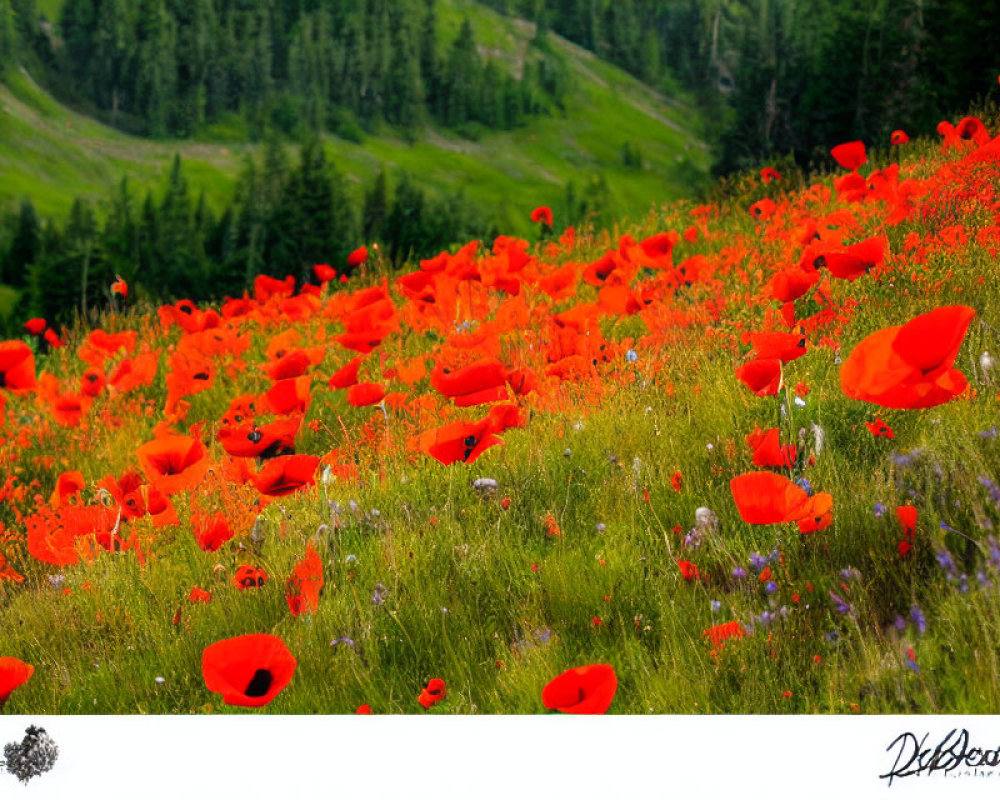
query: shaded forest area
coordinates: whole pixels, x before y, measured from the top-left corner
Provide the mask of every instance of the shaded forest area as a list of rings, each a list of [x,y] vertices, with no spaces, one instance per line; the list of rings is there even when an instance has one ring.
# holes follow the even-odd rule
[[[830,145],[854,139],[886,144],[891,130],[931,131],[941,119],[964,115],[970,105],[996,90],[1000,63],[1000,1],[991,0],[829,0],[820,3],[789,0],[483,0],[502,13],[526,15],[666,92],[678,86],[695,94],[715,128],[707,134],[717,145],[716,173],[725,174],[758,164],[769,157],[793,153],[798,164],[827,163]]]

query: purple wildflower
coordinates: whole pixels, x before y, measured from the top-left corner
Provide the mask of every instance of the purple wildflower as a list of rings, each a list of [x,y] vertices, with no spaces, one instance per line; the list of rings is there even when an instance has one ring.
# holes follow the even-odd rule
[[[876,518],[880,518],[887,512],[887,508],[884,504],[880,503],[876,503],[874,507],[874,515]]]
[[[813,490],[810,481],[803,477],[798,479],[795,483],[806,492],[809,496],[813,496]]]
[[[842,598],[830,590],[829,595],[839,613],[845,614],[849,613],[851,609],[849,604]]]
[[[768,559],[762,556],[758,553],[754,552],[749,557],[750,563],[754,570],[759,573],[768,563]]]
[[[957,576],[957,568],[950,554],[947,550],[944,549],[936,551],[936,559],[942,569],[946,572],[949,579],[950,580]]]
[[[737,567],[732,570],[732,576],[734,579],[741,580],[747,577],[748,573],[747,570],[741,567]]]
[[[913,606],[911,610],[910,615],[920,634],[924,634],[926,630],[926,619],[922,611],[917,606]]]
[[[989,554],[989,564],[992,569],[996,570],[1000,570],[1000,546],[994,536],[990,534],[987,539]]]
[[[1000,489],[995,482],[986,476],[979,476],[978,480],[982,486],[984,486],[988,491],[992,500],[996,504],[1000,504]]]
[[[773,581],[768,581],[765,585],[765,591],[770,594],[772,594],[777,591],[778,588],[776,583]]]
[[[894,626],[897,630],[901,632],[905,630],[907,624],[905,619],[899,614],[897,614],[894,622]]]

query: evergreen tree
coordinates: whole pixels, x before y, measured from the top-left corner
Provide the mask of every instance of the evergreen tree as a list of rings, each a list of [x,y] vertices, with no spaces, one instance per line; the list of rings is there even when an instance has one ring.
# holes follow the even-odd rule
[[[385,224],[384,236],[390,259],[397,264],[403,263],[416,253],[423,251],[426,235],[424,215],[425,197],[423,192],[415,185],[407,174],[403,172],[397,183],[393,203]]]
[[[437,52],[437,41],[438,43],[436,0],[425,0],[424,15],[421,26],[419,46],[420,72],[425,90],[425,98],[427,106],[433,110],[438,106],[438,94],[440,78],[440,67]]]
[[[176,79],[176,65],[174,53],[175,32],[173,19],[168,15],[164,0],[139,0],[136,15],[137,23],[134,34],[134,52],[130,72],[131,80],[130,95],[134,103],[133,109],[145,122],[149,132],[156,137],[167,134],[172,112]]]
[[[374,183],[365,195],[362,217],[362,237],[367,242],[373,242],[380,239],[385,226],[388,206],[386,176],[384,170],[379,171]]]
[[[400,25],[394,30],[392,56],[385,86],[385,114],[387,121],[412,129],[423,120],[424,90],[421,79],[420,56],[416,46],[416,35],[405,21],[408,17],[403,17]]]
[[[198,255],[199,242],[193,221],[190,197],[179,154],[174,157],[163,200],[158,211],[159,228],[157,241],[163,282],[160,289],[168,294],[181,297],[196,294],[199,290],[201,264]]]
[[[128,25],[126,17],[124,0],[104,0],[97,5],[89,73],[94,100],[100,108],[110,110],[112,124],[117,116],[126,77]]]
[[[13,239],[5,261],[3,273],[0,277],[1,282],[17,287],[25,284],[27,273],[26,268],[36,260],[41,250],[40,223],[35,209],[30,199],[26,197],[21,203]]]
[[[110,205],[102,236],[104,253],[109,271],[122,276],[128,284],[132,284],[140,259],[140,230],[135,215],[134,205],[127,179],[123,177],[111,199]]]
[[[482,63],[476,47],[474,32],[470,21],[466,17],[450,50],[442,78],[442,100],[441,119],[447,126],[457,126],[473,119],[481,78]]]
[[[10,69],[15,60],[16,53],[14,28],[11,8],[8,0],[0,0],[0,80],[2,80],[6,71]]]

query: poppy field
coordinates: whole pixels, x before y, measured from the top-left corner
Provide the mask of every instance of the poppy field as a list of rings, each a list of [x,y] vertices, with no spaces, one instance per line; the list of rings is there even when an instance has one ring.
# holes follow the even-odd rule
[[[313,283],[261,275],[251,293],[215,306],[138,304],[123,280],[109,286],[100,328],[55,330],[44,319],[25,320],[24,337],[0,345],[0,702],[17,714],[357,713],[996,713],[1000,708],[1000,445],[998,438],[1000,331],[1000,145],[989,113],[939,125],[937,135],[833,146],[834,172],[806,177],[769,168],[736,180],[717,203],[663,205],[638,224],[609,231],[563,229],[549,208],[524,209],[539,229],[533,242],[501,235],[390,272],[375,243],[359,247],[344,265],[315,265]]]

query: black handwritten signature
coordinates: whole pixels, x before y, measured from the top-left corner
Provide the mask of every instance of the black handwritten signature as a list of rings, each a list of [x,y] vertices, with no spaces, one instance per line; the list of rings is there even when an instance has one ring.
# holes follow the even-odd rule
[[[970,746],[969,732],[965,729],[952,729],[936,746],[924,746],[931,734],[925,733],[920,739],[913,732],[905,732],[896,737],[886,749],[887,753],[896,748],[896,758],[891,770],[878,777],[888,780],[888,786],[892,785],[893,779],[939,773],[946,775],[960,768],[997,767],[1000,763],[1000,745],[993,749]]]

